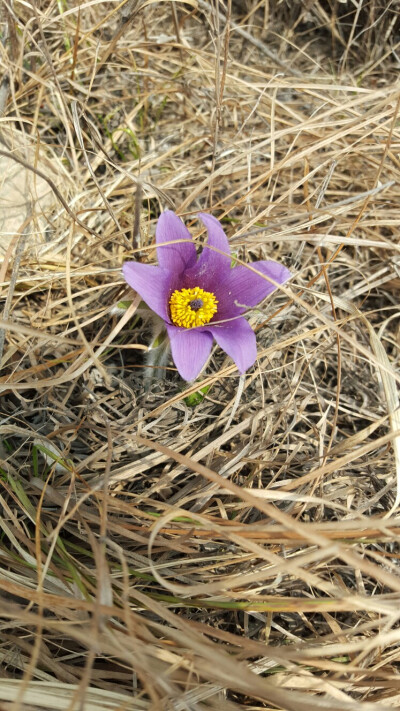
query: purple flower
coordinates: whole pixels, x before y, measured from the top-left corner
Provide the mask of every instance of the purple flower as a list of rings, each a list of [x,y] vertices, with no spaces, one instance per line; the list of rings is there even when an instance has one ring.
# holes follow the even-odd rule
[[[174,212],[167,210],[159,218],[156,230],[157,252],[159,267],[129,261],[123,265],[123,274],[128,283],[154,312],[164,320],[170,341],[173,360],[182,378],[190,382],[197,377],[209,357],[214,339],[223,350],[233,359],[242,374],[255,362],[257,353],[255,334],[242,314],[250,307],[254,307],[276,288],[273,284],[244,266],[231,267],[230,249],[228,240],[218,220],[211,216],[203,213],[199,215],[208,231],[208,245],[218,251],[204,247],[198,259],[195,244],[186,226]],[[291,275],[288,269],[274,261],[259,261],[251,264],[257,271],[279,284],[286,282]]]

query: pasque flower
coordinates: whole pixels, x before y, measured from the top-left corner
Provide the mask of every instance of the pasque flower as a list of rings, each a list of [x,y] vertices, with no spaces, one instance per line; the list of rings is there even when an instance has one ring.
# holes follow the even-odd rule
[[[123,274],[129,285],[139,294],[150,309],[163,319],[170,341],[172,356],[178,371],[184,380],[191,381],[197,377],[209,356],[214,340],[234,361],[242,374],[255,362],[257,353],[255,334],[243,315],[248,308],[256,306],[277,287],[268,278],[279,284],[286,282],[291,276],[288,269],[273,261],[258,261],[250,264],[260,275],[240,264],[232,269],[229,242],[218,220],[212,216],[203,213],[199,215],[208,232],[208,240],[198,259],[195,245],[190,233],[182,221],[174,212],[167,210],[160,215],[156,230],[157,252],[159,267],[135,262],[126,262],[123,266]]]

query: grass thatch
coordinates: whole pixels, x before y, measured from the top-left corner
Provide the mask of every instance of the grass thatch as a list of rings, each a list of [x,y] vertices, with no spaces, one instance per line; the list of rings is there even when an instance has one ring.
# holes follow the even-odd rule
[[[400,525],[399,294],[400,284],[399,3],[394,1],[234,2],[213,0],[92,2],[2,2],[1,169],[1,286],[4,308],[1,323],[1,462],[0,615],[0,709],[189,711],[255,709],[370,711],[400,706],[400,578],[398,565]],[[240,389],[236,367],[218,348],[196,385],[184,385],[170,362],[150,388],[144,378],[150,325],[137,314],[138,301],[121,278],[121,263],[133,258],[154,262],[154,228],[161,209],[172,206],[198,235],[197,210],[207,210],[222,220],[236,256],[245,261],[271,257],[292,269],[293,281],[249,316],[257,332],[259,358]],[[133,301],[121,317],[114,308],[121,300]]]

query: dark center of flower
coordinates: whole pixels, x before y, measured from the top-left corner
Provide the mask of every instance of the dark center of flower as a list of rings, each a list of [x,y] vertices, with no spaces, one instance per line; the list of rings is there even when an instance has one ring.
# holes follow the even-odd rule
[[[191,310],[196,312],[197,311],[201,308],[203,307],[204,303],[202,299],[198,298],[191,300],[189,303]]]

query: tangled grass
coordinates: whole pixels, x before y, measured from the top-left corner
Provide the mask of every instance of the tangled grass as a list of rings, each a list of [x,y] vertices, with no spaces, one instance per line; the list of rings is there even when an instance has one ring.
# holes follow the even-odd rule
[[[400,202],[398,43],[399,7],[397,1],[234,2],[213,0],[92,2],[11,0],[2,3],[1,185],[1,374],[0,703],[2,709],[173,711],[258,709],[375,711],[399,706],[400,618],[399,534],[400,462],[399,356]],[[144,380],[150,327],[121,276],[121,264],[129,258],[155,262],[154,227],[161,209],[173,207],[201,239],[195,212],[206,209],[222,220],[236,256],[246,261],[273,257],[293,270],[293,282],[251,313],[259,348],[258,362],[241,383],[234,364],[217,348],[198,382],[184,385],[170,362],[150,384]],[[10,186],[10,174],[20,193],[19,211]],[[121,316],[116,305],[129,302]]]

